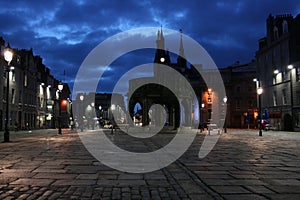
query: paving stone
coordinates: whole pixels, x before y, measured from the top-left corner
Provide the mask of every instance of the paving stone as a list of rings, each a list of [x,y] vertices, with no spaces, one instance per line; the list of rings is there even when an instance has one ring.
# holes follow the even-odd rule
[[[28,178],[21,178],[17,180],[10,183],[12,185],[33,185],[42,186],[46,186],[50,185],[53,181],[54,180],[48,179],[44,179],[30,178],[32,179]]]
[[[57,180],[51,185],[56,185],[60,186],[67,185],[92,185],[96,184],[96,180],[87,180],[71,179],[72,180],[68,179],[63,179],[61,180]]]
[[[224,195],[225,199],[232,200],[250,200],[248,199],[255,200],[267,200],[268,198],[255,194],[244,194],[240,195]]]
[[[250,191],[240,186],[212,186],[213,189],[219,193],[224,194],[232,194],[236,193],[241,194],[246,193],[250,193]]]

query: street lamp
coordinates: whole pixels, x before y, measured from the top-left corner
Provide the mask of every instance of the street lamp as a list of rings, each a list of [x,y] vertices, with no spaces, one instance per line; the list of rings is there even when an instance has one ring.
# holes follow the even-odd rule
[[[83,132],[83,115],[84,111],[83,108],[84,110],[83,105],[84,96],[82,93],[80,96],[81,106],[82,111],[81,109],[82,112],[80,113],[82,114],[80,122],[81,124],[81,132]]]
[[[59,118],[58,122],[59,124],[58,134],[61,135],[62,135],[61,120],[62,116],[61,115],[61,93],[63,89],[63,85],[62,82],[59,82],[58,87],[59,93],[58,98],[59,96]]]
[[[204,114],[203,110],[205,106],[205,105],[203,102],[201,105],[201,128],[200,133],[201,131],[201,134],[204,129],[204,124],[203,121],[204,119],[203,112]]]
[[[227,133],[226,118],[226,116],[227,112],[226,114],[227,106],[227,100],[228,100],[226,96],[223,98],[223,99],[225,111],[224,116],[224,133]]]
[[[92,121],[92,125],[91,123],[92,126],[92,130],[94,130],[95,121],[94,114],[95,113],[94,108],[95,104],[93,101],[91,104],[91,109],[92,107],[91,111],[92,115],[91,113]]]
[[[7,62],[8,62],[8,66],[6,67],[7,77],[6,76],[7,80],[6,95],[6,114],[5,127],[4,138],[4,142],[9,142],[10,140],[10,135],[8,127],[9,115],[9,82],[10,62],[12,61],[13,55],[12,51],[10,49],[9,44],[4,53],[4,57]]]
[[[292,65],[288,65],[287,67],[290,71],[290,90],[291,96],[290,94],[291,98],[291,106],[292,122],[292,130],[294,130],[294,114],[293,109],[294,105],[293,100],[293,88],[292,75],[292,71],[294,68],[294,66]]]
[[[115,113],[114,112],[116,108],[115,104],[112,104],[111,107],[111,121],[112,125],[111,129],[111,133],[113,133],[114,126],[115,124],[115,122],[114,119],[115,121],[114,116]]]
[[[259,124],[259,136],[262,136],[262,115],[261,100],[261,95],[263,92],[263,91],[262,87],[258,87],[257,90],[258,97],[259,101],[259,110],[258,108],[259,112],[259,117],[260,115]]]

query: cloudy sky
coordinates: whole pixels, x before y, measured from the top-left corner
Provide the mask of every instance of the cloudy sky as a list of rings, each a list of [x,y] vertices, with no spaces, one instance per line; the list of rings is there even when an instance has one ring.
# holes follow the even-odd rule
[[[208,52],[219,67],[225,67],[237,61],[247,62],[254,58],[258,39],[265,35],[265,21],[270,12],[274,15],[289,13],[295,16],[300,13],[300,0],[227,0],[209,1],[193,0],[183,1],[175,0],[171,1],[129,0],[124,1],[112,0],[91,1],[85,0],[73,0],[57,1],[35,0],[27,1],[13,0],[13,1],[0,1],[0,35],[15,48],[33,49],[35,55],[40,55],[44,60],[44,64],[51,69],[51,73],[57,78],[69,82],[71,87],[79,67],[88,53],[100,43],[115,34],[135,28],[146,27],[161,27],[176,30],[182,29],[185,34],[199,42]],[[117,72],[111,67],[110,73],[106,75],[107,80],[114,80]],[[142,55],[145,62],[154,61],[151,53],[147,52]],[[100,89],[100,91],[106,91],[109,85]],[[130,59],[122,60],[130,65]]]

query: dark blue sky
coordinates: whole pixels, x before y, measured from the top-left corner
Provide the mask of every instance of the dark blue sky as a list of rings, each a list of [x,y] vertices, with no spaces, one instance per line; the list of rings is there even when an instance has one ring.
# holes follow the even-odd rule
[[[289,13],[295,16],[300,13],[300,0],[277,1],[273,0],[230,0],[206,1],[194,0],[182,1],[178,0],[170,1],[131,0],[121,1],[116,0],[102,1],[73,0],[57,1],[36,0],[26,1],[12,0],[14,1],[0,1],[0,34],[12,47],[29,49],[33,48],[34,54],[42,57],[46,66],[50,68],[53,75],[57,78],[72,83],[79,67],[83,60],[92,49],[105,39],[117,33],[135,28],[150,26],[167,28],[177,30],[182,29],[184,33],[199,42],[209,53],[219,67],[228,66],[236,61],[247,62],[254,58],[258,40],[265,35],[265,21],[270,12],[274,15]],[[113,69],[107,76],[108,80],[115,78]],[[146,62],[152,61],[154,57],[150,57]],[[66,75],[62,76],[65,69]],[[145,60],[149,54],[145,54]]]

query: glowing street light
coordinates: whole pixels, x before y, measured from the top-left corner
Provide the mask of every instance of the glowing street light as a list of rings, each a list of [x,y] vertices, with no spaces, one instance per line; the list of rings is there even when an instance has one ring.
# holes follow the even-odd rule
[[[226,111],[227,101],[228,100],[226,96],[223,98],[223,101],[225,105],[224,104],[225,110],[224,123],[224,133],[227,133],[226,119],[226,113],[227,115]]]
[[[261,100],[261,95],[263,92],[263,91],[262,87],[258,87],[260,88],[257,88],[257,92],[259,100],[259,117],[260,115],[259,124],[259,136],[262,136],[262,115]]]
[[[82,111],[81,109],[82,114],[81,112],[82,115],[80,119],[81,132],[83,132],[83,119],[84,111],[83,104],[84,96],[82,93],[79,98],[80,98],[81,103],[81,107]]]
[[[292,71],[293,73],[294,66],[290,64],[289,66],[288,64],[287,68],[291,71],[289,72],[290,74],[290,91],[291,95],[290,93],[291,99],[291,106],[292,122],[292,126],[293,124],[292,130],[294,130],[294,112],[293,108],[294,106],[293,87],[293,76]]]
[[[60,81],[58,85],[59,95],[59,119],[58,123],[59,121],[59,125],[58,134],[61,135],[62,135],[61,119],[62,118],[61,113],[61,93],[63,89],[63,83],[61,82]]]
[[[4,52],[4,59],[8,62],[8,66],[5,68],[6,70],[7,75],[6,80],[7,78],[6,95],[6,114],[5,127],[4,138],[4,142],[9,142],[10,140],[10,135],[8,127],[9,115],[9,81],[9,76],[10,68],[9,66],[13,58],[13,53],[8,45]]]

